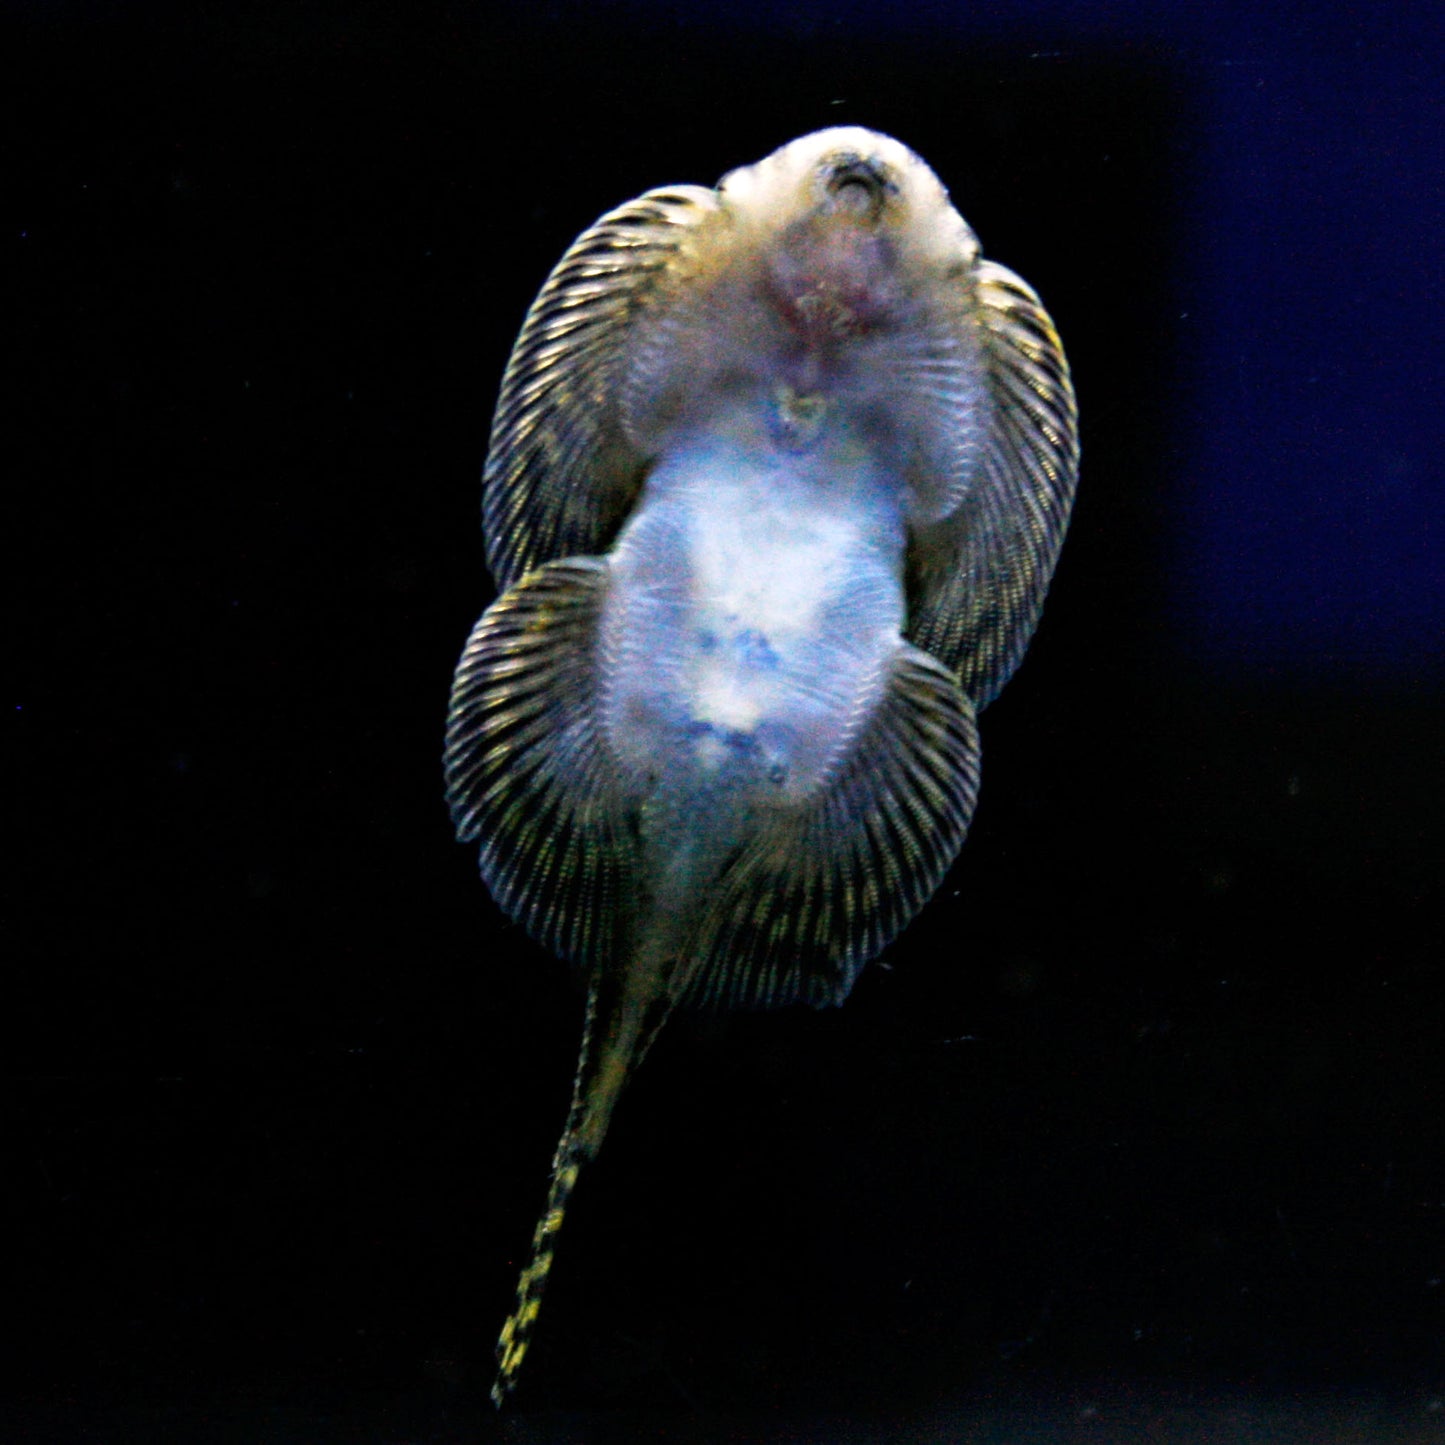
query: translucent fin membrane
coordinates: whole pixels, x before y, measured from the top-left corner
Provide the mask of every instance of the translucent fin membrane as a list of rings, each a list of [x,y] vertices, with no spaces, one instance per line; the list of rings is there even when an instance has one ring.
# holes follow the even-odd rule
[[[717,209],[713,191],[685,186],[655,190],[610,212],[581,235],[564,256],[532,306],[510,359],[494,419],[484,481],[484,525],[490,566],[500,588],[510,587],[539,562],[605,551],[641,487],[644,460],[626,440],[619,425],[620,378],[633,321],[665,279],[668,266],[693,227]]]
[[[1003,266],[981,261],[969,280],[978,303],[968,319],[981,329],[988,397],[986,429],[980,469],[952,514],[914,536],[909,553],[910,640],[957,670],[965,690],[980,710],[995,697],[1017,665],[1035,628],[1067,525],[1075,487],[1078,459],[1076,408],[1068,366],[1054,326],[1032,288]]]
[[[594,649],[596,625],[609,574],[605,561],[574,559],[541,567],[498,599],[474,628],[454,676],[445,755],[447,797],[459,841],[480,841],[480,872],[499,903],[540,942],[570,962],[605,965],[615,958],[635,846],[624,814],[621,780],[598,735]]]
[[[696,947],[704,962],[684,1002],[716,1007],[771,1007],[802,1000],[817,1006],[842,1002],[865,963],[897,936],[935,890],[963,843],[976,798],[979,756],[973,707],[949,671],[915,648],[902,647],[886,694],[834,781],[807,809],[765,828],[726,874],[718,902],[700,930]]]

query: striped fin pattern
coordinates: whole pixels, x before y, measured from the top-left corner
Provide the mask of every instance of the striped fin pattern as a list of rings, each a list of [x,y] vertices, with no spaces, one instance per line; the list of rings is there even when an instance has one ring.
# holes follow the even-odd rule
[[[700,931],[696,946],[703,962],[683,1002],[696,1006],[726,1008],[774,1007],[801,1000],[817,1006],[842,1003],[865,963],[895,938],[934,892],[962,846],[977,795],[979,754],[974,708],[951,673],[928,655],[903,645],[887,693],[832,785],[793,821],[765,828],[727,873],[718,902]]]
[[[966,692],[980,710],[995,697],[1018,664],[1038,619],[1069,518],[1078,467],[1077,415],[1070,374],[1058,334],[1035,292],[1011,270],[983,261],[970,274],[977,305],[965,313],[969,325],[980,328],[989,401],[984,442],[976,476],[954,512],[938,522],[918,529],[911,541],[908,563],[910,610],[908,639],[956,670]]]
[[[615,959],[627,904],[626,880],[634,874],[635,843],[624,813],[622,783],[602,744],[596,712],[595,635],[609,570],[604,560],[570,559],[539,568],[499,598],[475,626],[455,673],[444,761],[448,801],[459,841],[480,843],[480,873],[499,904],[542,944],[570,962],[605,966]]]
[[[651,191],[605,215],[574,242],[550,276],[529,311],[506,370],[493,423],[484,479],[483,510],[488,563],[500,589],[510,587],[539,562],[605,552],[641,489],[646,462],[623,432],[618,407],[632,324],[665,280],[670,264],[698,224],[717,210],[716,193],[703,187],[681,186]]]

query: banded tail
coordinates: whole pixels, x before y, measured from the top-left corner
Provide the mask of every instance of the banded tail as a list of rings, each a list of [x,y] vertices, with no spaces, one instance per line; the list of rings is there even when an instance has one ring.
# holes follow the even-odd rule
[[[489,1395],[499,1409],[513,1390],[532,1337],[565,1212],[583,1164],[594,1158],[604,1138],[617,1098],[670,1011],[670,1001],[661,1000],[642,1008],[604,983],[595,983],[589,991],[587,1012],[568,1120],[555,1151],[547,1200],[534,1231],[530,1257],[519,1277],[514,1308],[501,1329],[496,1350],[498,1369]]]
[[[498,1369],[490,1394],[493,1402],[500,1409],[506,1397],[515,1387],[516,1377],[529,1346],[554,1254],[556,1236],[560,1230],[566,1208],[584,1159],[576,1147],[576,1135],[570,1120],[557,1148],[546,1205],[534,1231],[531,1256],[518,1281],[516,1303],[500,1332],[496,1353]]]

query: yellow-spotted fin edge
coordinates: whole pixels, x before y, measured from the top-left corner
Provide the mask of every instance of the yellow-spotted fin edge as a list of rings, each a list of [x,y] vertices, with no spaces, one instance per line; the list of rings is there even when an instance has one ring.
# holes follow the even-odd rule
[[[606,964],[616,953],[634,844],[622,807],[622,785],[598,735],[594,637],[608,578],[606,561],[576,557],[539,568],[501,596],[483,615],[468,640],[454,677],[445,750],[447,797],[459,841],[480,843],[480,872],[497,901],[540,942],[570,962]]]
[[[624,433],[618,407],[632,326],[665,277],[669,264],[697,225],[718,210],[716,192],[692,185],[653,190],[613,210],[581,234],[558,263],[529,311],[506,369],[494,418],[484,478],[483,509],[488,562],[500,589],[510,587],[535,565],[575,555],[603,554],[638,495],[647,461]]]
[[[534,1331],[566,1211],[583,1164],[595,1157],[623,1089],[668,1016],[673,1001],[664,993],[639,995],[627,973],[597,971],[589,987],[587,1012],[568,1118],[555,1151],[547,1200],[534,1230],[529,1260],[519,1276],[514,1307],[501,1329],[496,1351],[497,1371],[490,1397],[499,1408],[515,1386]]]
[[[916,531],[909,554],[909,639],[957,671],[964,690],[980,710],[996,696],[1019,662],[1036,625],[1065,532],[1074,495],[1079,455],[1076,406],[1069,369],[1057,331],[1034,290],[1007,268],[985,260],[970,273],[974,304],[964,314],[980,330],[989,403],[981,457],[974,478],[949,516]]]
[[[528,1349],[540,1310],[542,1297],[554,1257],[556,1240],[581,1167],[581,1160],[562,1157],[560,1149],[553,1172],[546,1204],[535,1228],[528,1263],[519,1276],[514,1308],[503,1325],[496,1348],[497,1373],[489,1395],[499,1409],[515,1387],[517,1376]]]
[[[961,848],[974,807],[978,786],[979,750],[974,708],[950,672],[927,654],[905,644],[893,662],[893,675],[877,710],[831,784],[794,816],[764,830],[731,867],[695,943],[702,964],[682,1002],[698,1007],[773,1007],[801,1000],[816,1006],[842,1003],[865,963],[895,938],[934,892]]]
[[[566,1126],[555,1150],[547,1199],[534,1229],[527,1265],[519,1273],[513,1310],[504,1323],[496,1347],[497,1373],[490,1394],[498,1409],[513,1390],[535,1328],[566,1210],[587,1154],[582,1145],[582,1131],[590,1113],[586,1100],[588,1078],[594,1059],[599,995],[596,986],[589,990],[588,1005],[571,1105]]]

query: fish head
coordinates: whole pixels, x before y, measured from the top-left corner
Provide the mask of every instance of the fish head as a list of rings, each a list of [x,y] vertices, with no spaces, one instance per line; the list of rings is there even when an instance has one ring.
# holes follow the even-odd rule
[[[904,144],[861,127],[839,127],[797,139],[761,161],[726,174],[716,188],[714,206],[682,239],[632,327],[619,394],[622,431],[638,457],[661,456],[711,428],[756,429],[768,444],[795,450],[861,445],[898,483],[911,516],[939,515],[975,447],[982,390],[981,357],[969,314],[968,275],[979,259],[979,244],[930,168]]]
[[[978,257],[978,243],[929,166],[894,139],[859,127],[836,127],[794,140],[757,164],[730,172],[717,187],[723,202],[739,220],[743,238],[755,248],[764,295],[795,334],[808,346],[823,347],[915,321],[914,306],[921,290],[939,277],[962,274]]]

